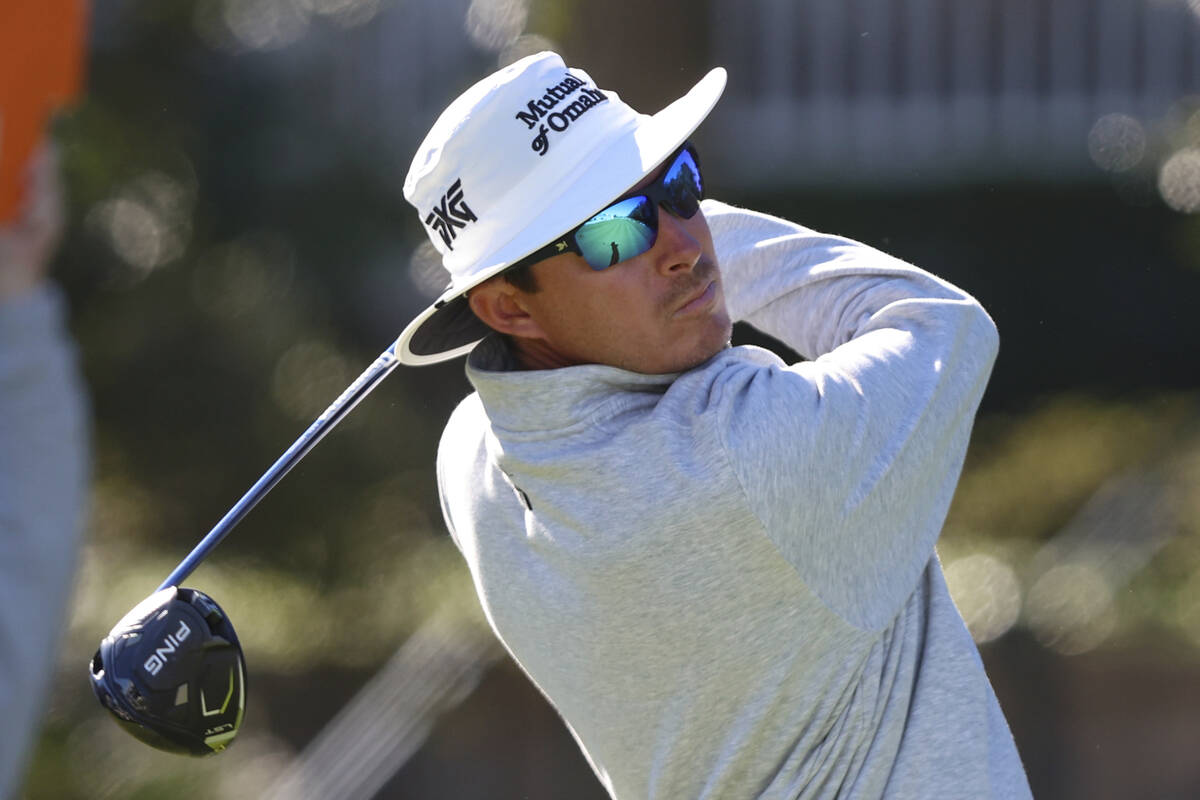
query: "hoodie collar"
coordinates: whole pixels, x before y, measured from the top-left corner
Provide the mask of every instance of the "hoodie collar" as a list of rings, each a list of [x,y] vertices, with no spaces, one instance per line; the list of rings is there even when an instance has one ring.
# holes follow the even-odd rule
[[[502,337],[491,335],[474,348],[467,358],[466,371],[467,377],[478,393],[493,427],[511,433],[563,432],[567,429],[596,425],[634,406],[656,404],[680,373],[649,375],[604,365],[581,365],[548,370],[520,370]]]

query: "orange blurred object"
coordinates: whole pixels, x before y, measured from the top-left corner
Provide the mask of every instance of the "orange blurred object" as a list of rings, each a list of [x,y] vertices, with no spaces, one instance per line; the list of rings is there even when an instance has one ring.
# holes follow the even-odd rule
[[[83,80],[87,0],[0,0],[0,223],[13,219],[20,209],[29,159],[43,138],[51,115],[79,95]]]

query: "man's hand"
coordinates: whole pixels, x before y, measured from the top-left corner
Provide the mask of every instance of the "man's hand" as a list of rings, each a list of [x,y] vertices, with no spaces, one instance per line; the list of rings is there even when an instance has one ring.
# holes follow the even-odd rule
[[[30,160],[22,209],[15,220],[0,227],[0,302],[11,300],[37,286],[45,275],[50,261],[60,241],[64,222],[63,200],[57,153],[53,145],[47,142],[42,145]]]

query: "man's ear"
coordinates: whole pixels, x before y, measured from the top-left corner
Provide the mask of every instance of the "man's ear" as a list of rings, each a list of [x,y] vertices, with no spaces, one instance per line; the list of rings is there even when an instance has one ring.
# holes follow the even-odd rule
[[[495,276],[471,290],[468,295],[468,302],[471,309],[478,318],[491,328],[506,335],[525,338],[544,338],[544,332],[531,315],[520,290],[508,282],[501,276]]]

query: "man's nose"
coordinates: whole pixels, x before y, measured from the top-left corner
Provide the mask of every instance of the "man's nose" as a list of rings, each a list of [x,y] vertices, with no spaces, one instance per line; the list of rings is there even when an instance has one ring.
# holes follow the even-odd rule
[[[703,250],[699,239],[690,231],[686,221],[677,216],[661,204],[659,208],[659,229],[654,248],[656,252],[656,267],[665,274],[691,270],[702,256]]]

